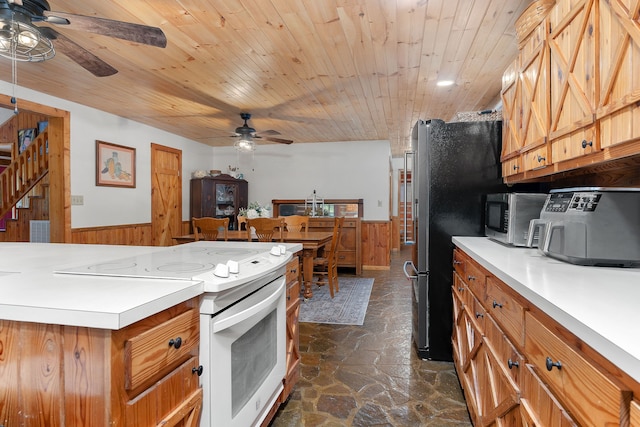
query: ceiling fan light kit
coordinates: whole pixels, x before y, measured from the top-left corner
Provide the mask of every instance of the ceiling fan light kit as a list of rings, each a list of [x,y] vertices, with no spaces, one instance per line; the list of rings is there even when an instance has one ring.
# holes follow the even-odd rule
[[[163,32],[160,28],[90,16],[85,16],[62,12],[51,12],[47,0],[0,0],[0,56],[16,61],[40,62],[53,58],[55,54],[53,39],[59,51],[76,63],[98,77],[103,77],[115,74],[117,70],[81,46],[50,27],[33,25],[34,22],[43,22],[55,25],[62,25],[72,30],[83,31],[162,48],[166,47],[167,41]]]
[[[243,135],[236,141],[234,145],[237,150],[240,151],[247,152],[254,151],[255,149],[255,143],[252,139],[250,135]]]
[[[12,10],[6,2],[0,2],[0,56],[13,60],[32,62],[41,62],[52,58],[56,55],[52,42],[47,38],[43,36],[37,27],[31,24],[31,19],[29,15],[24,13],[21,6],[17,6]]]
[[[256,131],[253,127],[249,126],[247,122],[251,118],[251,114],[247,113],[240,113],[241,119],[244,120],[244,124],[236,128],[234,137],[239,137],[239,139],[234,145],[238,151],[255,151],[255,143],[254,139],[263,139],[274,142],[285,144],[290,144],[294,141],[280,138],[268,137],[264,137],[256,135]],[[266,133],[272,132],[271,133],[279,134],[277,131],[266,131]]]

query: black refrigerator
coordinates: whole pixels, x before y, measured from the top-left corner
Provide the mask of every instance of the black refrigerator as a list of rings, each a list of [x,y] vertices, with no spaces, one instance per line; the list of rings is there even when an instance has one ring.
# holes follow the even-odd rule
[[[411,171],[411,189],[405,196],[407,201],[413,200],[412,213],[414,222],[413,237],[413,259],[405,262],[404,273],[411,279],[413,291],[412,335],[419,357],[433,360],[452,361],[451,338],[453,323],[452,296],[451,292],[453,270],[452,265],[453,247],[452,236],[484,236],[484,203],[488,193],[508,192],[507,186],[502,183],[500,159],[502,121],[461,122],[447,123],[441,120],[419,120],[413,128],[411,150],[405,157],[405,171]]]

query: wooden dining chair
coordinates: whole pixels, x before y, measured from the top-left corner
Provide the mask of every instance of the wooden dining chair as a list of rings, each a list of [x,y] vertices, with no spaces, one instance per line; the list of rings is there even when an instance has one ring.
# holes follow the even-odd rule
[[[334,298],[334,292],[339,292],[338,269],[337,271],[338,257],[338,249],[345,217],[337,217],[334,221],[333,233],[330,245],[329,251],[318,257],[314,258],[314,266],[312,283],[321,286],[328,284],[331,298]]]
[[[238,230],[246,230],[246,226],[247,218],[246,216],[239,216],[237,217],[238,225]]]
[[[308,231],[308,225],[309,217],[301,215],[293,215],[289,216],[281,217],[285,219],[286,230],[292,232],[304,232]]]
[[[200,236],[201,234],[204,240],[213,241],[218,240],[218,236],[222,230],[224,241],[228,240],[227,232],[229,224],[229,218],[220,218],[206,217],[198,218],[192,217],[192,223],[193,231],[195,235],[195,241],[200,241]]]
[[[255,234],[260,242],[283,241],[283,237],[285,225],[285,222],[283,218],[256,218],[252,219],[247,219],[246,227],[247,229],[247,241],[253,241],[252,230],[254,230]]]

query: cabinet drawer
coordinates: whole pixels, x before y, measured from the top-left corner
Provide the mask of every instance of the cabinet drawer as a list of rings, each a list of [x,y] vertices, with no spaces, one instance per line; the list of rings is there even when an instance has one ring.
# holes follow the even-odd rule
[[[294,281],[299,279],[300,267],[299,258],[295,255],[288,263],[286,267],[286,283],[288,284]]]
[[[520,384],[521,370],[523,369],[525,360],[490,316],[484,316],[487,318],[484,321],[485,340],[497,359],[504,374],[509,376],[515,384]]]
[[[482,300],[483,300],[485,296],[486,280],[486,275],[484,270],[478,265],[471,261],[467,261],[465,268],[465,274],[463,277],[469,288],[474,294],[477,297]]]
[[[526,338],[525,347],[530,363],[534,365],[539,376],[562,398],[562,402],[566,407],[582,425],[604,426],[609,425],[621,425],[621,421],[628,419],[629,413],[628,405],[631,398],[631,392],[623,389],[612,381],[602,372],[539,321],[532,313],[526,313]]]
[[[126,403],[126,427],[132,427],[166,425],[177,425],[176,420],[185,419],[192,414],[197,421],[202,405],[202,390],[199,386],[198,367],[198,357],[193,357],[171,372],[136,398]],[[165,422],[169,420],[174,420],[173,424]]]
[[[455,272],[459,274],[461,277],[465,277],[465,268],[467,260],[467,258],[460,250],[456,248],[454,251],[453,258],[453,265]]]
[[[286,291],[287,311],[289,311],[290,307],[298,301],[300,297],[301,289],[300,285],[300,281],[296,279],[294,282],[288,284]]]
[[[492,277],[488,277],[486,281],[487,284],[486,291],[485,303],[487,310],[510,339],[519,349],[524,345],[524,315],[525,309],[523,305],[503,290],[498,280]]]
[[[197,351],[199,343],[199,314],[197,309],[191,309],[167,321],[141,333],[125,341],[125,386],[127,390],[133,390],[154,377],[164,374],[178,363],[187,359],[193,350]]]
[[[556,426],[561,427],[578,426],[575,422],[535,373],[532,365],[528,364],[522,366],[521,396],[520,403],[520,412],[524,426],[531,427]]]
[[[503,177],[514,175],[523,172],[522,167],[522,160],[520,156],[518,156],[502,162],[502,173]]]
[[[526,171],[534,170],[544,168],[552,163],[548,150],[547,145],[543,146],[543,147],[527,151],[523,155],[523,166]]]
[[[355,266],[356,262],[356,255],[354,251],[343,251],[339,250],[337,255],[338,259],[338,266]]]

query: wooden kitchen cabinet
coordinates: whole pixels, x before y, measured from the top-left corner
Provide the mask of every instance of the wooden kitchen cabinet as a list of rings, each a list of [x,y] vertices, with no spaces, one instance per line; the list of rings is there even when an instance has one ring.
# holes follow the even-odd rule
[[[468,258],[461,251],[455,250],[454,255],[454,275],[453,282],[454,324],[452,340],[454,361],[468,405],[471,418],[475,425],[503,425],[516,426],[520,425],[520,416],[518,411],[519,391],[516,375],[509,372],[523,361],[489,314],[488,309],[481,301],[486,299],[485,290],[488,273],[481,267]]]
[[[549,130],[549,98],[548,94],[549,78],[549,52],[547,38],[549,20],[543,20],[528,36],[521,45],[521,49],[517,58],[503,74],[503,88],[501,94],[503,105],[503,140],[501,158],[503,165],[503,176],[516,175],[524,171],[523,166],[522,153],[546,144]]]
[[[534,367],[539,377],[555,391],[568,410],[578,421],[582,425],[602,426],[607,425],[623,425],[628,418],[631,393],[622,386],[617,383],[598,367],[588,360],[562,338],[551,331],[558,326],[550,322],[546,325],[534,315],[526,313],[526,341],[525,350],[528,360]]]
[[[596,0],[557,0],[542,23],[547,29],[538,33],[535,29],[519,47],[520,51],[517,61],[506,69],[503,78],[503,149],[501,157],[503,180],[509,184],[559,178],[566,172],[576,175],[628,169],[637,163],[640,152],[640,82],[637,71],[640,66],[640,34],[637,30],[637,2],[627,2]]]
[[[293,389],[300,377],[300,371],[301,355],[299,345],[299,320],[301,287],[300,274],[301,270],[300,265],[300,260],[298,256],[294,256],[291,261],[287,264],[286,271],[286,280],[287,284],[286,297],[287,301],[286,342],[287,351],[286,356],[286,364],[287,368],[284,383],[284,388],[279,400],[282,404],[287,400]]]
[[[453,335],[454,361],[475,425],[542,426],[580,426],[626,425],[631,420],[640,420],[640,406],[631,402],[633,392],[619,380],[620,372],[606,368],[602,358],[554,320],[550,318],[502,281],[486,270],[457,247],[454,252],[454,330]],[[471,286],[462,277],[478,276],[479,271],[484,278],[484,285],[477,283]],[[473,306],[465,292],[470,292],[482,307]],[[473,313],[482,313],[483,308],[484,314],[482,322],[472,320]],[[467,339],[470,332],[474,334],[473,340]]]
[[[222,174],[215,177],[193,178],[190,182],[190,213],[191,217],[202,217],[229,218],[229,229],[234,230],[238,230],[237,217],[240,208],[247,208],[248,202],[248,184],[246,180],[233,178],[230,175]]]
[[[627,2],[609,1],[599,1],[597,28],[599,32],[599,42],[602,47],[599,53],[600,86],[596,116],[602,149],[613,146],[640,138],[640,80],[637,73],[640,68],[640,36],[638,32],[636,12],[638,3],[630,2],[630,8]]]
[[[599,143],[594,132],[595,113],[598,93],[597,85],[599,72],[596,54],[596,0],[557,0],[549,15],[550,32],[549,36],[550,58],[550,98],[551,114],[550,139],[552,146],[552,163],[558,162],[586,154],[599,149]]]
[[[198,426],[202,404],[202,390],[199,384],[199,298],[193,298],[117,331],[89,328],[20,322],[0,321],[0,348],[6,349],[0,361],[0,412],[1,425],[8,426],[38,427],[43,426],[135,426],[140,427],[164,425]],[[172,339],[175,343],[180,337],[181,346],[169,345]]]

